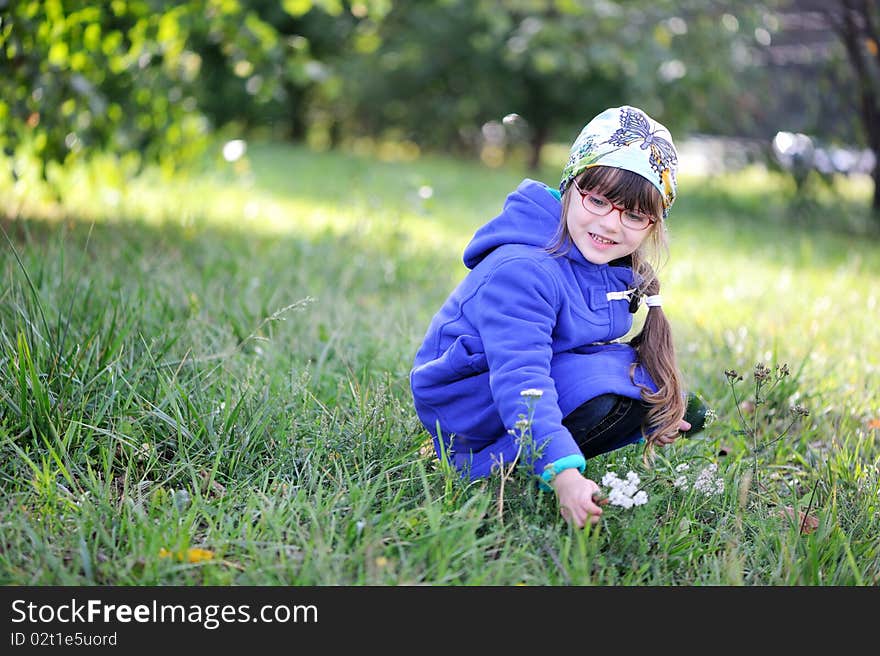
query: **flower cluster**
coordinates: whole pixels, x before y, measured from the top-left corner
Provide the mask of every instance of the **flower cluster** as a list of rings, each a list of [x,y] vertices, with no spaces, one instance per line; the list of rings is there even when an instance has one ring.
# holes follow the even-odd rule
[[[705,414],[704,424],[704,428],[707,428],[717,421],[717,414],[715,410],[711,408],[708,408]]]
[[[631,471],[626,475],[626,479],[620,479],[615,472],[609,471],[602,478],[602,485],[611,488],[608,498],[608,502],[612,505],[628,508],[645,504],[648,499],[646,492],[637,489],[640,483],[639,475]]]
[[[718,468],[717,464],[712,463],[703,468],[696,477],[692,485],[692,489],[707,496],[722,494],[724,490],[724,482],[722,477],[718,473]],[[676,476],[673,482],[673,486],[680,489],[687,489],[689,485],[688,471],[690,470],[688,463],[681,463],[675,467]]]
[[[709,497],[714,494],[722,494],[724,490],[724,481],[717,473],[718,466],[714,463],[705,467],[699,474],[694,482],[693,488]]]
[[[676,474],[678,474],[673,483],[674,487],[679,488],[686,488],[688,484],[688,476],[683,472],[687,472],[689,469],[689,465],[686,463],[682,463],[677,465],[675,469]]]

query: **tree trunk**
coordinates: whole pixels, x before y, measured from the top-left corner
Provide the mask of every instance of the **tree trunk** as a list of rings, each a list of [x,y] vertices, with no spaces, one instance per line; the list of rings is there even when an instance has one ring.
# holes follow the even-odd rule
[[[880,80],[874,75],[880,60],[878,45],[880,40],[871,10],[867,2],[857,2],[853,0],[840,0],[837,6],[840,11],[836,12],[833,5],[824,7],[825,15],[842,41],[855,74],[859,90],[860,118],[866,134],[868,144],[875,157],[875,165],[872,175],[874,186],[872,209],[880,222]],[[872,67],[870,57],[877,60]],[[869,48],[868,43],[873,44],[873,48]]]
[[[530,140],[531,151],[528,166],[530,171],[535,171],[539,168],[541,159],[541,153],[547,138],[548,130],[546,126],[534,126],[532,136]]]
[[[875,215],[877,221],[880,223],[880,149],[874,149],[875,161],[875,166],[873,172],[874,192],[872,206],[872,210]]]
[[[304,94],[301,88],[287,82],[285,89],[288,100],[288,123],[287,127],[288,137],[291,141],[297,142],[301,142],[305,140],[307,132],[307,124],[305,118],[305,111]]]

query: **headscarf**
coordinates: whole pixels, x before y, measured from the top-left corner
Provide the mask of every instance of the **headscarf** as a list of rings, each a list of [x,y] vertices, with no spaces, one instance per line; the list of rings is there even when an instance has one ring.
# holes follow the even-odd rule
[[[666,127],[650,118],[644,111],[629,105],[607,109],[591,120],[582,130],[571,148],[568,162],[564,169],[559,191],[563,194],[573,179],[588,168],[600,165],[624,169],[640,175],[652,183],[660,192],[663,199],[663,218],[667,217],[676,196],[676,173],[678,158],[671,134]]]

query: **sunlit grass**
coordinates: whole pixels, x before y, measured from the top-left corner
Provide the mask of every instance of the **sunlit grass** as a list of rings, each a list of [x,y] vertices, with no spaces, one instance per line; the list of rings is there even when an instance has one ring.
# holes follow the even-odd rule
[[[606,466],[641,470],[651,501],[633,512],[608,512],[598,532],[569,532],[550,498],[514,476],[501,493],[498,480],[467,486],[451,478],[420,452],[426,437],[411,408],[406,375],[431,316],[464,272],[460,252],[476,228],[499,211],[506,196],[526,174],[555,185],[559,171],[549,165],[534,174],[513,166],[494,169],[438,156],[400,162],[271,144],[253,144],[246,160],[167,180],[151,172],[123,185],[120,164],[105,158],[88,167],[53,172],[62,203],[22,167],[18,183],[0,174],[0,195],[15,253],[3,237],[0,302],[0,446],[0,581],[5,583],[192,584],[364,583],[585,584],[876,584],[880,579],[877,502],[880,331],[876,326],[880,254],[860,215],[870,193],[864,180],[841,181],[809,203],[795,203],[791,181],[755,168],[712,179],[683,177],[669,226],[671,258],[662,271],[664,308],[672,320],[686,380],[718,411],[719,419],[703,436],[664,450],[655,470],[643,471],[637,447],[596,459],[589,472],[599,479]],[[769,440],[786,425],[788,405],[803,403],[812,414],[760,457],[766,489],[754,498],[745,473],[754,465],[723,370],[734,368],[747,375],[739,400],[748,396],[748,372],[758,361],[790,364],[793,374],[760,409],[760,435]],[[725,476],[726,492],[713,500],[672,489],[668,472],[679,462],[718,462]],[[785,504],[806,510],[814,485],[818,531],[804,535],[769,509]],[[199,549],[213,554],[197,562],[162,556]]]

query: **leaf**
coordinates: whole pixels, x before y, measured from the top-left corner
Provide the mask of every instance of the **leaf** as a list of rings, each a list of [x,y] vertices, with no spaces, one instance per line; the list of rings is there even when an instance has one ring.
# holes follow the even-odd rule
[[[807,534],[814,532],[819,527],[819,519],[813,514],[808,515],[802,511],[797,511],[797,521],[800,528],[800,532]],[[795,520],[796,514],[794,509],[789,506],[785,506],[778,511],[779,516]]]

